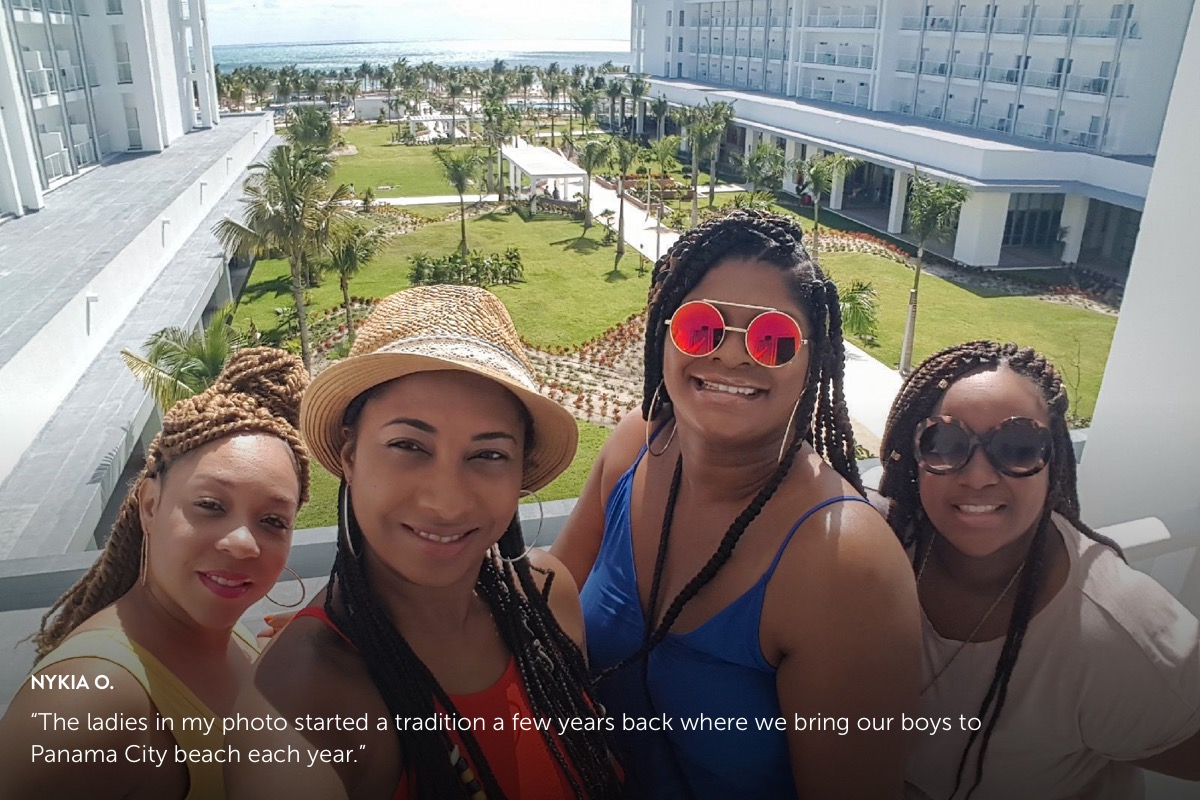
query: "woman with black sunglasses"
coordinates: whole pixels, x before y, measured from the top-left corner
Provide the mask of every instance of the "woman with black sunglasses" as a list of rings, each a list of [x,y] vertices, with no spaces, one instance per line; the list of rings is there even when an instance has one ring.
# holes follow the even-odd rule
[[[924,646],[921,717],[937,721],[938,733],[923,736],[908,769],[908,796],[915,798],[1013,798],[1113,800],[1144,796],[1139,767],[1200,781],[1200,624],[1156,582],[1126,565],[1119,547],[1081,522],[1076,486],[1075,457],[1066,422],[1068,399],[1059,373],[1035,350],[976,340],[935,353],[910,375],[893,406],[882,445],[884,472],[879,491],[889,500],[888,520],[911,553],[923,612]]]
[[[580,582],[591,668],[598,674],[600,698],[617,725],[632,795],[657,798],[872,798],[900,796],[908,741],[898,729],[870,722],[915,713],[919,664],[919,617],[911,573],[896,539],[863,499],[843,390],[844,356],[837,291],[801,245],[802,232],[791,219],[775,215],[735,212],[685,233],[653,269],[647,327],[643,415],[626,417],[606,444],[553,551]],[[707,716],[700,730],[687,728]]]

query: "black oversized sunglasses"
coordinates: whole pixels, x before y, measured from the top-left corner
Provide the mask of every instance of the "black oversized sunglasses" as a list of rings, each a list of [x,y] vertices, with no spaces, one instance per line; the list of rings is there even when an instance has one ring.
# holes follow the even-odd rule
[[[958,419],[948,416],[933,416],[921,423],[914,437],[915,458],[919,466],[927,472],[937,475],[946,475],[961,470],[971,461],[977,445],[982,448],[990,464],[999,472],[1012,477],[1030,477],[1042,471],[1048,465],[1052,452],[1052,437],[1049,428],[1039,421],[1025,417],[1010,417],[991,429],[977,435]]]

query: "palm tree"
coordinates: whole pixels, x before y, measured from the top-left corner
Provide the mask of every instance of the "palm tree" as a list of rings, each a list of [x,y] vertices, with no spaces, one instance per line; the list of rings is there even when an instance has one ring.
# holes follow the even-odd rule
[[[661,139],[665,136],[665,125],[670,106],[665,96],[661,96],[653,102],[652,109],[656,117],[658,129],[658,138]]]
[[[457,131],[457,121],[456,117],[457,111],[458,101],[462,96],[466,87],[457,76],[451,77],[447,87],[447,94],[452,121],[450,133],[451,144],[455,144]]]
[[[751,194],[760,186],[777,191],[782,185],[782,180],[787,170],[788,162],[784,151],[773,143],[764,141],[759,143],[749,155],[738,158]]]
[[[609,139],[594,139],[586,142],[579,154],[579,166],[584,169],[587,174],[584,186],[584,231],[588,229],[594,224],[590,208],[592,175],[598,170],[602,169],[610,162],[612,155],[611,143]]]
[[[734,112],[732,104],[725,102],[717,102],[709,105],[709,118],[712,124],[716,129],[716,137],[708,151],[710,160],[708,202],[710,209],[714,204],[716,183],[717,185],[717,165],[720,153],[720,144],[728,124],[733,120]]]
[[[589,129],[589,122],[595,115],[598,98],[594,91],[586,90],[579,90],[573,94],[573,105],[579,112],[581,119],[583,134],[586,136]]]
[[[660,175],[666,176],[678,166],[677,156],[681,140],[679,136],[673,135],[660,138],[651,143],[648,149],[652,162],[658,167]],[[660,188],[659,200],[656,207],[656,262],[661,253],[661,222],[663,209],[662,202],[662,193]]]
[[[360,81],[356,80],[346,84],[345,91],[345,95],[350,101],[351,108],[354,112],[356,122],[358,119],[357,109],[355,105],[356,99],[360,93],[361,89]]]
[[[253,164],[243,187],[244,220],[240,222],[227,217],[214,226],[213,233],[228,254],[246,260],[278,253],[287,259],[290,268],[292,296],[298,319],[302,357],[306,367],[311,369],[311,351],[304,297],[304,264],[327,247],[331,228],[347,217],[350,212],[341,203],[349,197],[348,187],[340,185],[331,191],[324,178],[332,168],[330,155],[316,150],[282,145],[273,150],[266,161]]]
[[[522,67],[519,75],[517,84],[522,90],[524,101],[524,112],[526,116],[530,116],[529,97],[529,92],[536,80],[536,75],[532,67]]]
[[[624,184],[625,176],[630,173],[638,157],[640,148],[634,143],[614,136],[611,141],[611,154],[612,164],[618,170],[617,183],[617,188],[619,203],[619,217],[616,255],[618,260],[625,254],[625,201]]]
[[[352,221],[341,226],[335,231],[330,248],[330,260],[327,267],[329,271],[337,273],[342,294],[346,329],[352,339],[354,330],[350,304],[349,286],[350,280],[356,276],[362,268],[368,265],[386,240],[386,236],[382,228],[367,228],[357,221]]]
[[[154,398],[160,409],[165,412],[180,400],[199,394],[214,383],[231,355],[245,344],[245,339],[231,327],[235,306],[231,303],[220,308],[206,327],[199,331],[181,327],[169,327],[151,334],[144,343],[145,357],[123,348],[120,354],[123,362]]]
[[[481,156],[477,148],[455,150],[439,147],[434,149],[433,154],[440,165],[446,179],[454,188],[460,200],[460,214],[461,232],[460,253],[465,257],[468,252],[466,233],[465,204],[464,196],[469,186],[477,176],[481,161]]]
[[[957,227],[960,209],[971,195],[970,189],[964,185],[953,181],[947,181],[941,184],[921,174],[915,167],[908,184],[907,208],[910,233],[917,243],[914,283],[909,296],[909,305],[899,371],[903,376],[910,372],[915,330],[919,284],[926,244],[932,239],[939,239],[953,232]]]
[[[852,279],[848,287],[838,286],[839,303],[841,311],[843,331],[869,341],[875,339],[877,329],[878,309],[878,294],[872,283],[858,279]]]
[[[549,99],[550,106],[548,110],[549,111],[551,139],[550,145],[552,149],[555,147],[555,123],[558,112],[558,102],[562,89],[562,85],[557,74],[552,76],[548,75],[542,81]]]
[[[639,109],[642,97],[646,95],[649,89],[649,83],[640,75],[632,79],[629,86],[629,93],[633,102],[633,111],[635,119],[635,130],[631,128],[631,138],[635,133],[640,136],[642,133],[643,114],[639,113]]]
[[[814,225],[812,255],[817,256],[819,252],[819,211],[821,198],[830,192],[837,181],[847,173],[858,166],[860,162],[841,153],[830,153],[822,154],[815,152],[805,159],[793,165],[803,173],[805,183],[803,188],[807,190],[813,199]]]
[[[694,227],[698,222],[698,213],[699,203],[698,190],[699,162],[704,159],[710,159],[713,165],[710,169],[710,207],[712,203],[712,188],[711,181],[715,179],[715,163],[721,139],[724,134],[726,125],[722,118],[714,113],[715,106],[724,104],[709,104],[697,109],[696,121],[689,126],[692,150],[692,183],[693,191],[691,223]]]
[[[604,90],[609,102],[609,116],[610,132],[615,134],[617,130],[615,118],[615,113],[617,100],[621,99],[624,95],[624,83],[618,79],[613,79]]]
[[[329,113],[314,106],[297,107],[290,113],[284,136],[294,147],[328,153],[334,148],[335,129]],[[325,178],[330,177],[328,173],[321,176]]]

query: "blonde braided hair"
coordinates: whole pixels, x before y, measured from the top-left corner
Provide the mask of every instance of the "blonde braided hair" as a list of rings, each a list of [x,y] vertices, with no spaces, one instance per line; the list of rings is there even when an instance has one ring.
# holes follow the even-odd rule
[[[162,431],[154,437],[147,451],[145,466],[130,486],[103,551],[88,572],[46,612],[34,640],[39,659],[55,648],[80,624],[130,591],[139,577],[144,534],[137,500],[144,481],[161,477],[177,459],[205,444],[237,434],[264,433],[281,438],[291,449],[300,483],[300,504],[308,500],[309,478],[309,458],[298,431],[300,399],[310,379],[299,357],[274,348],[246,348],[232,355],[216,382],[204,392],[176,403],[164,416]]]

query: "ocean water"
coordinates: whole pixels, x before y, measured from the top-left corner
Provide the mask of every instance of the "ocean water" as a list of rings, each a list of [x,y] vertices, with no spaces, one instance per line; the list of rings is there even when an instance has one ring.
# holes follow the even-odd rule
[[[631,63],[628,40],[594,39],[579,40],[560,39],[556,40],[465,40],[342,42],[242,45],[213,45],[214,62],[226,73],[240,66],[260,66],[276,69],[290,64],[302,69],[326,70],[356,69],[364,62],[380,65],[393,63],[397,58],[405,57],[412,66],[430,60],[446,67],[490,67],[495,59],[503,59],[508,66],[528,65],[544,67],[556,61],[565,70],[576,64],[599,66],[608,60],[619,66]]]

